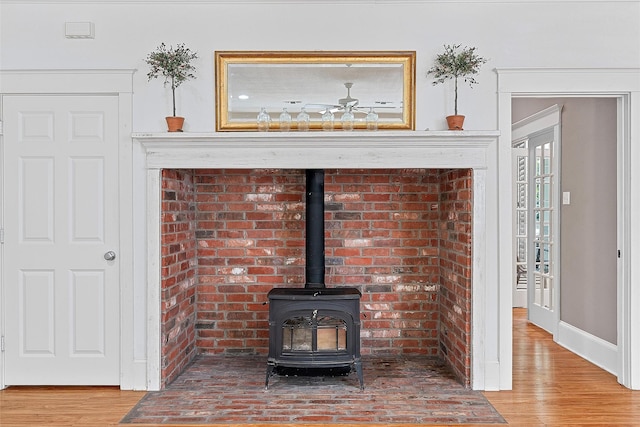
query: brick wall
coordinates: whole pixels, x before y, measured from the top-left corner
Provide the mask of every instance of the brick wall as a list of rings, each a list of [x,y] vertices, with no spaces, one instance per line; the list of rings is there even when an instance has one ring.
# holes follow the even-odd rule
[[[440,258],[440,332],[439,337],[442,357],[453,370],[457,377],[468,388],[471,380],[471,290],[472,258],[471,254],[472,242],[472,171],[468,169],[457,169],[444,172],[441,177],[441,187],[440,204],[441,216],[440,227],[441,231]]]
[[[162,170],[162,193],[161,290],[161,386],[165,385],[177,376],[193,358],[198,353],[195,345],[196,285],[196,257],[194,188],[192,171]]]
[[[350,170],[326,171],[325,186],[327,221],[326,257],[329,265],[326,283],[330,286],[346,285],[359,287],[362,293],[361,353],[438,355],[438,290],[439,284],[438,261],[438,171],[418,170]]]
[[[362,354],[419,354],[451,358],[449,364],[468,363],[470,358],[458,357],[454,349],[467,342],[469,326],[460,329],[448,324],[440,326],[440,318],[453,311],[441,308],[441,288],[447,288],[447,299],[459,292],[457,285],[470,289],[470,275],[458,277],[458,264],[471,266],[470,235],[465,248],[461,234],[452,234],[443,221],[453,215],[446,224],[454,223],[466,210],[470,219],[470,197],[461,204],[454,203],[449,184],[442,184],[442,178],[465,182],[466,190],[470,190],[470,170],[458,177],[456,171],[414,169],[364,170],[340,170],[325,170],[325,227],[326,283],[328,287],[355,286],[362,291]],[[193,185],[193,205],[185,201],[189,212],[183,219],[196,223],[185,236],[185,247],[196,245],[197,256],[191,252],[185,258],[197,263],[197,299],[195,309],[195,345],[199,353],[224,354],[254,353],[266,355],[268,351],[267,292],[274,287],[304,287],[305,215],[305,175],[303,170],[252,170],[196,170],[193,176],[183,173],[183,188],[190,189]],[[189,279],[188,291],[192,291],[193,271],[191,263],[186,263]],[[442,250],[448,259],[454,257],[454,261],[444,262],[439,258]],[[464,364],[456,373],[471,372]],[[190,324],[184,334],[189,335],[194,332]],[[190,311],[184,318],[193,319],[194,314]],[[441,342],[441,334],[446,334],[446,342]],[[165,211],[165,220],[172,221]]]

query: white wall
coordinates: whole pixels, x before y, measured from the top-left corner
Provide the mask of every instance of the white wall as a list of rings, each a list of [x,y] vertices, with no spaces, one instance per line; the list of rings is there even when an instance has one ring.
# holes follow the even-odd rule
[[[187,82],[178,89],[178,113],[187,117],[186,132],[214,132],[213,52],[217,50],[415,50],[417,54],[416,129],[440,130],[446,127],[444,116],[452,112],[451,86],[432,86],[425,73],[444,44],[458,43],[477,47],[480,54],[489,59],[478,78],[480,84],[471,89],[463,87],[460,94],[460,113],[467,115],[465,129],[486,130],[498,128],[497,81],[493,68],[526,67],[580,68],[640,67],[640,0],[605,1],[479,0],[325,0],[185,0],[179,1],[123,0],[0,0],[0,69],[138,69],[134,81],[133,130],[137,132],[161,132],[165,130],[164,117],[170,113],[170,94],[158,79],[147,83],[145,57],[160,43],[174,44],[183,42],[199,53],[197,80]],[[135,227],[144,243],[144,171],[138,166],[134,171]],[[95,23],[95,40],[65,39],[64,33],[65,22],[89,21]],[[144,358],[144,314],[136,312],[136,357]],[[136,300],[144,300],[144,262],[136,262]],[[137,256],[144,256],[145,248],[143,242],[135,250]],[[134,152],[136,165],[140,166],[141,152]]]
[[[214,130],[213,52],[217,50],[415,50],[417,54],[417,129],[445,129],[444,116],[452,112],[450,87],[445,85],[432,86],[425,73],[443,44],[457,43],[476,46],[480,54],[489,59],[478,79],[480,84],[471,89],[464,87],[460,95],[460,111],[467,116],[466,129],[496,129],[497,123],[496,78],[492,68],[520,67],[640,67],[640,1],[490,1],[470,0],[466,2],[425,0],[369,1],[260,0],[229,2],[210,0],[172,2],[72,0],[59,1],[0,0],[0,69],[45,68],[137,68],[134,84],[134,131],[164,131],[164,116],[170,114],[170,95],[158,79],[147,83],[144,57],[161,42],[172,44],[183,42],[199,53],[197,80],[187,82],[178,89],[178,113],[187,117],[186,131],[208,132]],[[64,37],[64,22],[89,21],[95,23],[95,40],[71,40]]]

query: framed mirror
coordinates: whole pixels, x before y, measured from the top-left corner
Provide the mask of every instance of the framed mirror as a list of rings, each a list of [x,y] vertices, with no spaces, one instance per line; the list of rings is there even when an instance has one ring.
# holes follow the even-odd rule
[[[280,131],[325,130],[367,130],[413,130],[415,125],[415,51],[370,52],[275,52],[239,51],[235,52],[217,51],[215,57],[216,101],[216,131],[252,131],[261,130]]]

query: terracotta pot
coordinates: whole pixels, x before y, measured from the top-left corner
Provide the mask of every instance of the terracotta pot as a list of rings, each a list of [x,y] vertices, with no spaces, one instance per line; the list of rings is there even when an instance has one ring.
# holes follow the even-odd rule
[[[182,132],[182,127],[184,123],[184,117],[171,116],[167,116],[166,119],[167,124],[168,128],[168,132]]]
[[[453,115],[451,116],[447,116],[446,119],[448,124],[449,130],[463,130],[463,124],[465,117],[464,115]]]

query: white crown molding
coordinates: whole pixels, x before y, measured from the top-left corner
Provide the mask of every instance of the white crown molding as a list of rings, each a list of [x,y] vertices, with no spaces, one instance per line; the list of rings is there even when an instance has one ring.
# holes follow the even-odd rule
[[[617,94],[640,91],[640,68],[496,68],[495,70],[498,75],[498,93],[509,93],[512,97],[527,96],[532,93],[543,94],[587,94],[591,96]]]
[[[450,3],[495,3],[514,4],[537,3],[608,3],[638,3],[640,0],[181,0],[180,4],[336,4],[341,5],[356,4],[418,4],[441,3],[445,4]],[[0,5],[5,4],[13,4],[17,5],[36,4],[58,5],[59,4],[175,4],[177,0],[0,0]]]

